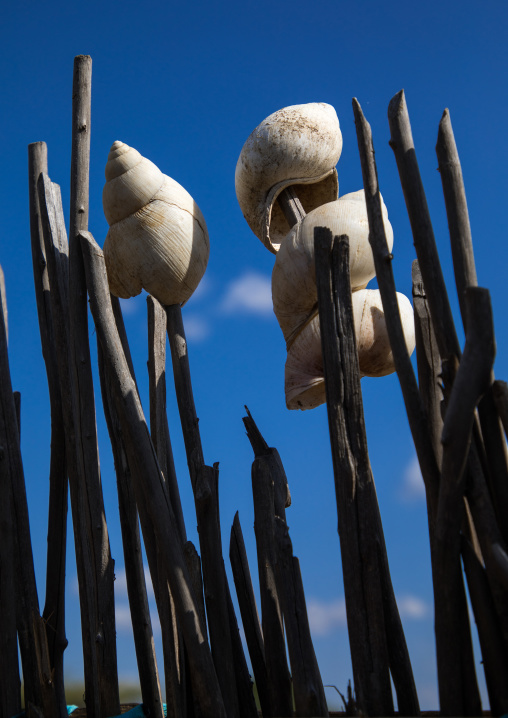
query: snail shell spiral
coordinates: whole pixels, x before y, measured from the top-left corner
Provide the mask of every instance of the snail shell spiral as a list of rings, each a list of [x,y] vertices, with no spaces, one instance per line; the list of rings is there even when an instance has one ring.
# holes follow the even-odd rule
[[[342,151],[342,137],[338,118],[333,107],[325,103],[309,103],[286,107],[267,117],[250,135],[243,147],[238,160],[235,176],[236,195],[245,219],[254,233],[272,253],[276,253],[290,228],[276,200],[281,191],[292,185],[306,212],[337,198],[338,194],[338,182],[335,167]]]
[[[201,211],[189,193],[177,182],[160,171],[158,167],[133,148],[116,140],[111,148],[105,170],[106,182],[103,191],[103,205],[105,216],[110,226],[104,245],[104,254],[111,294],[125,299],[139,294],[143,288],[164,305],[184,304],[196,289],[205,271],[209,255],[209,241],[207,227]]]

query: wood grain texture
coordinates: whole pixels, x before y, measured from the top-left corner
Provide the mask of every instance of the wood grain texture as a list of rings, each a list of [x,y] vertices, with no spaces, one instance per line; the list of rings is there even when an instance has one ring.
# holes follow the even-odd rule
[[[0,654],[0,716],[13,716],[21,711],[21,698],[16,613],[17,605],[16,592],[12,589],[15,585],[15,559],[16,531],[8,454],[5,448],[7,439],[3,416],[3,412],[0,412],[0,604],[0,640],[2,647]],[[0,299],[2,314],[0,319],[4,341],[7,339],[6,324],[7,311],[4,275],[0,266]]]
[[[443,394],[441,372],[441,360],[433,328],[425,290],[417,260],[414,260],[412,266],[412,288],[415,329],[416,354],[418,375],[419,390],[424,408],[428,421],[430,437],[437,463],[441,466],[442,453],[441,436],[443,423],[442,414],[444,413],[442,408]],[[434,523],[437,507],[435,504],[432,519],[432,524]],[[434,497],[434,505],[437,500],[437,486],[435,486]]]
[[[449,112],[446,108],[440,121],[436,149],[439,170],[441,177],[447,215],[456,286],[464,329],[467,330],[466,322],[465,291],[470,286],[477,286],[477,279],[471,231],[464,182]],[[508,530],[505,519],[508,509],[508,455],[491,388],[483,396],[478,409],[482,432],[477,444],[483,440],[488,467],[486,477],[493,500],[499,525],[506,541],[508,541]],[[492,373],[491,383],[495,380]]]
[[[508,650],[497,617],[496,607],[493,601],[488,579],[485,570],[468,540],[462,534],[461,539],[461,553],[469,588],[469,593],[476,621],[489,700],[491,711],[496,715],[504,715],[508,709],[508,686],[506,679],[508,672]]]
[[[274,516],[274,530],[277,555],[276,570],[291,667],[292,682],[296,716],[328,716],[328,712],[324,689],[312,642],[298,560],[293,555],[293,549],[286,520],[278,516]]]
[[[45,602],[43,615],[46,625],[49,652],[60,716],[64,718],[67,714],[64,686],[63,665],[63,656],[67,643],[65,628],[65,575],[68,497],[68,485],[64,421],[62,407],[51,308],[50,289],[37,184],[40,174],[47,171],[47,148],[45,143],[38,142],[28,145],[30,229],[35,291],[42,350],[47,376],[50,404],[51,426],[49,480],[49,497]],[[58,232],[67,240],[59,187],[54,184],[53,191]]]
[[[148,357],[149,390],[150,396],[150,427],[152,440],[158,456],[160,466],[166,481],[168,491],[183,543],[187,541],[185,525],[174,461],[167,416],[166,403],[166,353],[167,315],[161,304],[153,296],[147,296],[148,318],[148,334],[149,338]]]
[[[249,566],[238,512],[236,512],[231,530],[229,554],[241,617],[256,684],[259,699],[263,716],[269,715],[270,703],[268,688],[268,678],[265,658],[264,643],[257,609]]]
[[[254,526],[257,550],[259,585],[261,605],[262,624],[270,706],[267,716],[284,718],[292,715],[291,679],[287,662],[282,611],[276,577],[276,551],[274,535],[274,526],[275,514],[274,510],[275,492],[270,457],[264,453],[255,457],[252,467],[252,485],[255,521]]]
[[[164,309],[154,297],[147,296],[148,331],[148,360],[150,423],[150,433],[164,481],[164,487],[177,522],[182,544],[187,540],[169,432],[166,409],[166,340],[167,318]],[[182,714],[185,709],[186,689],[184,682],[184,668],[183,643],[178,628],[172,599],[168,588],[166,571],[159,558],[158,576],[160,584],[159,588],[160,600],[165,606],[160,615],[163,639],[164,662],[167,703],[172,705],[172,711],[176,714]]]
[[[95,717],[100,716],[100,698],[98,664],[95,648],[95,639],[97,632],[95,581],[92,547],[92,530],[89,513],[86,483],[80,479],[75,436],[76,431],[72,389],[72,371],[69,358],[70,346],[70,333],[68,307],[69,277],[68,272],[68,247],[58,222],[54,186],[48,176],[43,173],[39,176],[38,188],[49,281],[51,288],[50,296],[56,357],[65,431],[67,468],[69,481],[79,593],[86,694],[90,711],[95,711]]]
[[[346,608],[356,699],[360,709],[370,715],[392,715],[394,710],[390,683],[388,646],[385,631],[379,561],[374,541],[379,539],[375,525],[364,521],[371,508],[369,495],[372,485],[361,403],[360,377],[353,324],[352,305],[349,275],[349,242],[346,235],[334,240],[331,231],[319,226],[315,231],[315,261],[322,347],[332,459],[335,482]],[[346,286],[339,299],[341,284]]]
[[[12,551],[10,560],[15,562],[9,568],[8,557],[2,556],[2,566],[6,567],[7,576],[14,574],[14,580],[9,587],[11,591],[15,588],[16,604],[16,621],[25,688],[25,702],[27,706],[32,705],[49,717],[57,715],[56,697],[50,673],[43,672],[43,666],[49,665],[49,658],[46,631],[38,632],[41,623],[30,534],[29,518],[23,467],[19,441],[19,431],[10,373],[5,319],[7,312],[4,289],[0,294],[0,427],[2,497],[8,510],[12,510],[12,519],[7,521],[7,544]],[[8,674],[9,704],[18,694],[12,693],[15,676],[10,668]],[[38,656],[33,648],[37,645],[39,649]],[[7,631],[6,637],[12,640],[12,635]],[[11,611],[8,604],[6,610]]]
[[[228,616],[226,576],[221,573],[220,567],[223,563],[220,524],[217,465],[213,467],[205,466],[199,428],[199,424],[194,401],[187,344],[180,305],[166,306],[168,335],[171,352],[176,395],[196,509],[202,566],[204,591],[211,649],[227,713],[231,717],[238,713],[238,697],[236,688],[235,665]]]
[[[212,718],[225,718],[226,714],[210,651],[190,581],[175,518],[163,487],[163,480],[138,396],[114,321],[103,254],[90,233],[81,231],[80,237],[84,254],[91,308],[105,360],[111,369],[113,396],[124,436],[128,459],[131,465],[138,508],[143,504],[147,516],[140,515],[143,531],[148,519],[155,536],[158,551],[164,560],[180,626],[188,653],[194,688],[203,715]]]
[[[103,406],[113,452],[117,482],[120,520],[128,596],[141,692],[143,703],[152,715],[158,718],[163,717],[162,699],[154,645],[152,626],[147,595],[138,517],[132,477],[127,459],[122,432],[111,392],[111,381],[106,369],[100,342],[98,346],[98,364]]]
[[[369,224],[369,240],[373,253],[378,284],[381,295],[387,330],[393,355],[394,363],[401,387],[411,432],[425,485],[428,503],[436,504],[440,475],[430,436],[427,417],[411,362],[406,347],[396,296],[396,290],[391,263],[392,257],[388,249],[382,218],[380,193],[378,183],[371,129],[357,100],[353,100],[353,105]]]
[[[388,119],[391,133],[390,146],[394,152],[411,228],[416,252],[426,292],[441,357],[446,358],[453,355],[460,357],[460,350],[438,254],[428,206],[416,156],[404,91],[402,90],[393,97],[388,106]]]
[[[92,61],[89,56],[78,55],[74,60],[72,99],[72,137],[70,193],[69,266],[69,301],[71,373],[75,434],[75,447],[79,480],[86,484],[86,509],[91,517],[92,559],[95,576],[95,634],[98,638],[93,646],[97,654],[99,696],[95,696],[97,686],[85,676],[86,692],[93,718],[105,717],[118,714],[119,704],[114,597],[114,564],[110,552],[109,539],[102,495],[95,414],[94,394],[88,333],[88,311],[86,283],[80,242],[77,237],[80,230],[87,230],[89,209],[89,171],[91,116],[91,77]]]
[[[436,641],[440,704],[441,710],[449,715],[477,715],[481,705],[478,698],[470,694],[471,677],[466,665],[467,653],[472,654],[469,663],[474,663],[470,639],[465,643],[457,607],[460,603],[461,582],[460,551],[460,529],[463,518],[464,477],[474,418],[474,411],[481,397],[490,385],[490,380],[495,354],[495,345],[492,316],[488,291],[477,287],[470,287],[465,292],[467,320],[466,342],[462,359],[455,378],[446,413],[442,435],[443,451],[442,477],[440,486],[435,538],[436,571],[438,579],[435,584],[437,589],[435,605]]]

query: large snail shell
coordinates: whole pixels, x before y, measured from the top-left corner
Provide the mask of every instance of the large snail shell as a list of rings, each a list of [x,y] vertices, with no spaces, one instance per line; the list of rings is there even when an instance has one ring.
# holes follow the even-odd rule
[[[333,107],[325,103],[310,103],[286,107],[270,115],[252,132],[243,147],[236,167],[235,182],[237,198],[245,218],[252,230],[271,252],[276,253],[282,240],[290,228],[276,200],[281,191],[292,185],[306,212],[337,198],[338,192],[338,182],[335,167],[342,151],[342,137],[337,116]]]
[[[188,192],[174,180],[161,172],[156,166],[134,149],[118,141],[111,146],[106,167],[106,182],[103,192],[104,213],[110,226],[104,245],[104,253],[110,289],[115,296],[126,298],[139,294],[143,288],[164,305],[185,303],[199,284],[207,265],[209,253],[209,242],[206,224],[201,211]]]
[[[285,386],[286,404],[289,409],[312,409],[326,401],[319,320],[316,314],[298,335],[289,349],[285,369]],[[379,290],[360,289],[352,293],[353,314],[360,372],[361,376],[379,377],[392,373],[395,369],[386,327]],[[397,293],[397,297],[407,349],[410,355],[414,349],[415,343],[413,311],[410,303],[405,295]]]
[[[334,235],[348,234],[350,249],[350,274],[352,290],[363,287],[375,276],[374,260],[368,238],[369,231],[365,200],[364,189],[344,196],[339,199],[316,208],[291,230],[283,242],[277,255],[272,275],[272,293],[274,309],[288,346],[294,341],[295,337],[317,311],[317,293],[315,279],[314,250],[314,230],[318,225],[330,228]],[[393,247],[393,233],[386,208],[382,201],[383,218],[389,249]]]

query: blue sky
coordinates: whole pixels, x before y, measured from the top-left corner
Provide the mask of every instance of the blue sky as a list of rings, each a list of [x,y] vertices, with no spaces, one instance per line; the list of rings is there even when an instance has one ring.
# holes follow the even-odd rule
[[[221,523],[226,557],[233,514],[239,510],[253,574],[256,566],[250,474],[252,454],[242,423],[246,403],[269,444],[278,447],[288,476],[293,501],[287,515],[295,553],[300,559],[318,660],[324,681],[344,691],[351,674],[345,619],[336,511],[325,406],[308,412],[289,412],[285,407],[283,387],[285,343],[271,308],[270,279],[274,259],[250,231],[235,200],[234,171],[242,145],[255,126],[274,111],[288,105],[317,101],[334,105],[340,121],[344,145],[338,168],[340,195],[362,188],[351,99],[357,97],[372,127],[380,186],[394,231],[394,268],[398,290],[411,297],[411,266],[414,250],[393,154],[388,145],[387,105],[397,90],[405,89],[418,157],[458,329],[462,338],[452,273],[445,212],[434,147],[442,111],[449,107],[466,183],[479,283],[491,290],[498,349],[496,376],[507,379],[507,334],[505,327],[507,249],[503,216],[506,194],[507,34],[508,6],[500,0],[422,3],[324,0],[287,2],[151,3],[37,3],[31,1],[3,6],[0,63],[3,110],[0,117],[2,145],[0,262],[5,272],[9,313],[11,370],[14,388],[22,392],[22,445],[40,602],[44,595],[49,453],[49,407],[36,313],[29,240],[27,144],[40,140],[47,141],[50,178],[61,185],[65,209],[69,204],[72,69],[74,56],[83,53],[93,57],[90,199],[90,229],[101,246],[108,229],[100,201],[109,146],[118,139],[133,146],[191,192],[207,221],[211,247],[208,269],[200,286],[184,309],[194,389],[206,463],[220,462]],[[431,586],[425,503],[397,377],[362,380],[370,455],[379,498],[391,569],[423,709],[437,706]],[[128,615],[113,465],[100,401],[96,403],[104,497],[117,578],[119,671],[126,679],[137,673]],[[144,296],[122,302],[146,413],[147,407],[146,302]],[[168,381],[168,414],[188,533],[197,544],[194,508],[173,389]],[[75,562],[69,545],[67,610],[68,622],[67,677],[79,678],[82,672]],[[480,655],[476,655],[479,678],[483,682]],[[336,692],[328,690],[329,701],[336,703]],[[95,334],[91,323],[91,346],[94,354]]]

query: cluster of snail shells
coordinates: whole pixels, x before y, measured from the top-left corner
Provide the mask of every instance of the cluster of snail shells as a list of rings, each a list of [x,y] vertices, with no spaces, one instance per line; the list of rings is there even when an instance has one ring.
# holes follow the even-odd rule
[[[157,166],[133,148],[117,140],[111,148],[105,170],[106,182],[103,191],[103,205],[105,216],[110,226],[103,248],[110,289],[115,296],[125,298],[137,295],[144,289],[164,305],[184,304],[196,289],[205,271],[209,255],[209,241],[207,227],[201,211],[189,193],[177,182],[160,171]]]
[[[286,404],[289,409],[310,409],[326,402],[314,261],[314,229],[319,226],[329,227],[334,236],[348,234],[350,246],[350,273],[355,331],[361,376],[383,377],[395,370],[379,291],[365,288],[375,274],[374,260],[368,239],[368,221],[363,190],[338,198],[338,184],[333,198],[319,202],[320,192],[313,194],[315,205],[302,203],[308,214],[292,228],[281,238],[281,221],[275,222],[274,203],[282,188],[291,186],[302,201],[301,187],[311,187],[332,176],[343,143],[335,112],[329,105],[315,104],[289,107],[274,113],[258,127],[271,126],[272,136],[267,144],[269,154],[273,154],[273,137],[285,137],[285,144],[279,139],[276,182],[270,186],[269,171],[273,163],[269,158],[265,174],[267,179],[258,193],[242,191],[237,188],[255,187],[255,179],[264,176],[258,166],[263,155],[263,131],[254,130],[242,151],[237,167],[236,180],[237,194],[242,211],[254,232],[276,256],[272,277],[272,294],[274,310],[286,341],[287,355],[285,371],[285,388]],[[313,145],[316,134],[315,125],[320,118],[331,133],[335,124],[335,142],[329,141],[338,150],[338,154],[322,155],[323,161],[313,175],[305,175],[309,165],[314,169],[317,152]],[[398,292],[397,297],[408,353],[412,352],[415,345],[413,311],[408,298]],[[389,249],[393,247],[393,234],[386,208],[382,202],[383,217]],[[285,124],[288,116],[292,118],[289,134],[285,135]],[[293,129],[299,123],[299,136],[295,139]],[[310,161],[301,147],[309,147]],[[250,166],[256,168],[253,177],[249,177]],[[287,155],[284,169],[284,151]],[[313,121],[306,125],[309,116]]]
[[[268,117],[250,134],[242,149],[237,164],[235,175],[235,187],[238,200],[244,216],[251,229],[271,252],[275,254],[290,228],[286,219],[276,200],[281,191],[289,186],[293,187],[306,212],[338,197],[338,181],[335,167],[342,151],[342,137],[337,116],[333,107],[324,103],[310,103],[283,108]]]

